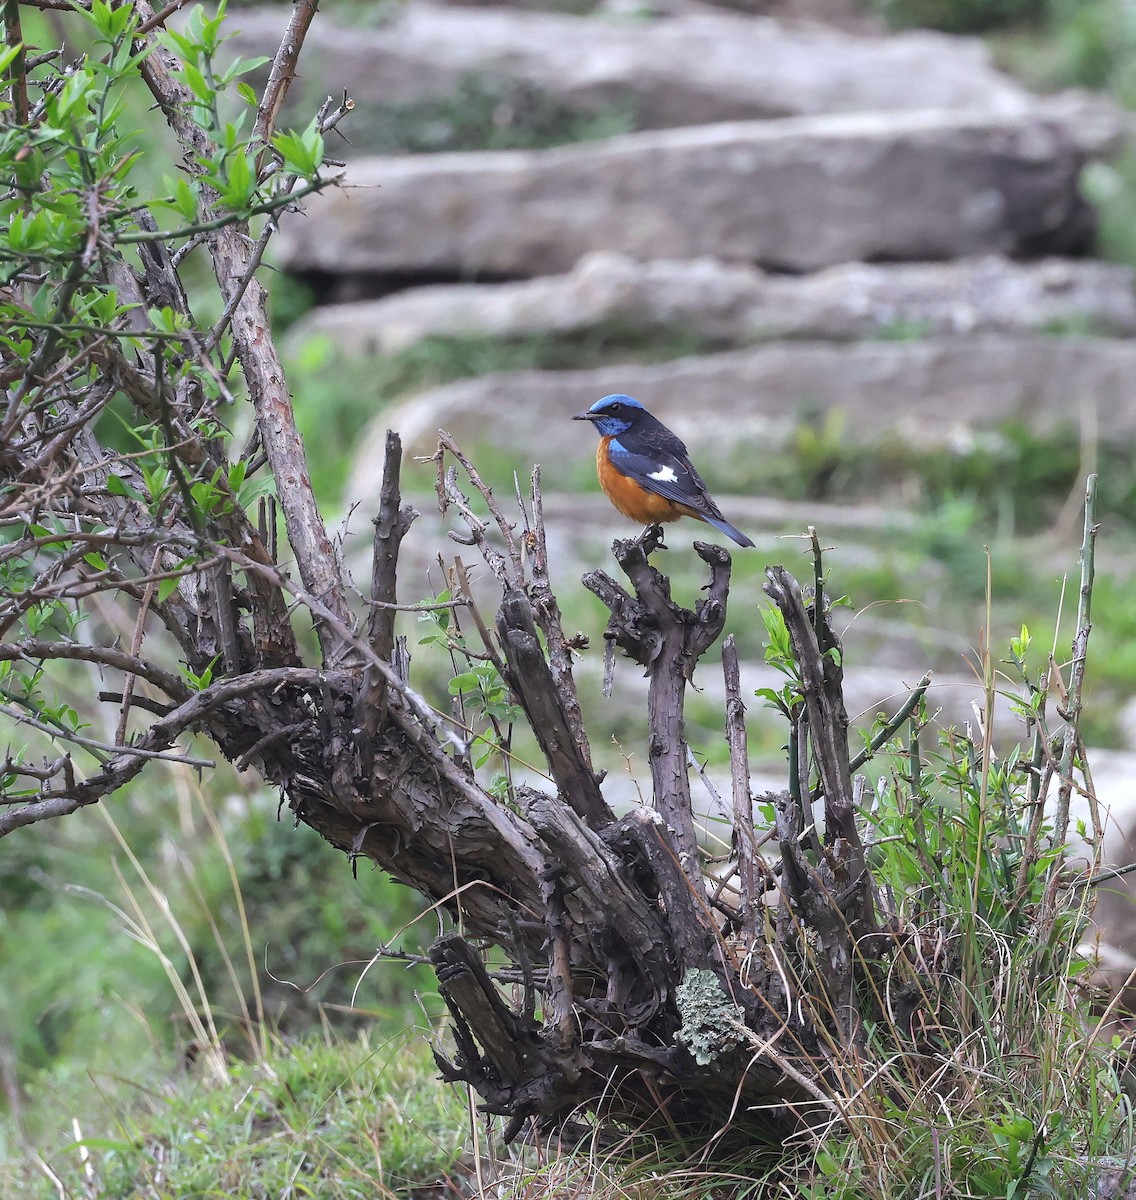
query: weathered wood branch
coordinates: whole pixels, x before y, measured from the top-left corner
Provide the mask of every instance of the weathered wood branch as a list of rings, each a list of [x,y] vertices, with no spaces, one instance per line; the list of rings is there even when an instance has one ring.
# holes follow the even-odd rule
[[[368,620],[368,641],[375,657],[385,662],[391,661],[395,647],[395,625],[397,598],[397,565],[400,546],[418,513],[411,505],[401,505],[400,477],[402,449],[400,436],[393,431],[387,431],[379,509],[374,525],[375,530],[372,555],[371,608]],[[363,674],[361,706],[367,717],[362,728],[366,739],[372,740],[385,719],[387,703],[387,680],[373,664],[368,664]],[[369,760],[371,752],[369,746],[366,751]]]
[[[636,590],[634,598],[602,571],[589,572],[582,582],[608,606],[611,614],[605,636],[647,669],[649,680],[648,703],[648,756],[652,775],[653,805],[664,821],[679,862],[695,895],[704,899],[704,887],[693,820],[684,725],[685,689],[701,656],[714,642],[724,628],[731,562],[728,552],[718,546],[696,541],[695,550],[711,569],[707,592],[692,611],[681,608],[671,599],[669,581],[649,564],[648,555],[658,546],[658,534],[652,529],[643,539],[618,541],[612,546],[616,559]]]
[[[811,816],[796,806],[812,800],[807,773],[800,781],[798,802],[788,792],[778,799],[777,810],[784,875],[792,902],[815,935],[820,965],[836,1026],[844,1042],[857,1037],[857,1007],[852,991],[855,939],[875,932],[871,879],[856,824],[847,739],[848,719],[842,692],[842,649],[824,612],[824,594],[814,595],[810,612],[797,581],[782,567],[768,568],[765,590],[782,611],[800,674],[808,739],[819,777],[818,790],[824,796],[825,826],[820,861],[810,865],[801,846],[801,832]],[[798,734],[801,747],[806,739]]]
[[[565,719],[587,768],[591,769],[591,753],[572,668],[573,639],[569,639],[564,633],[559,605],[551,584],[540,481],[540,469],[538,465],[533,472],[531,481],[533,516],[531,524],[527,522],[524,537],[531,574],[529,595],[537,625],[544,634],[548,651],[548,660]]]
[[[589,762],[565,710],[563,684],[558,687],[537,636],[530,601],[522,591],[513,587],[504,596],[497,619],[497,630],[505,654],[508,682],[521,703],[560,793],[573,810],[595,830],[603,830],[615,820],[603,798]]]
[[[738,857],[741,898],[740,911],[742,933],[751,944],[757,938],[760,889],[753,807],[748,760],[748,746],[745,722],[745,706],[741,696],[740,671],[735,639],[731,633],[723,643],[722,659],[726,696],[726,732],[730,753],[734,847]]]

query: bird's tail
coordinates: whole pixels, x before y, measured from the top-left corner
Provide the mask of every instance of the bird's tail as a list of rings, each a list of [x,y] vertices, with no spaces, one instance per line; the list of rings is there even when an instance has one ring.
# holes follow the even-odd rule
[[[718,518],[711,516],[704,516],[703,519],[725,534],[742,547],[753,547],[754,543],[744,534],[723,518]]]

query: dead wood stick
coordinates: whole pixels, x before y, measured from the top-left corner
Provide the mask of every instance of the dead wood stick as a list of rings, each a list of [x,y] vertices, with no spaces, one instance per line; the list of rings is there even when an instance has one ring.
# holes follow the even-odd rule
[[[648,555],[656,546],[650,539],[618,540],[612,545],[615,558],[635,589],[634,599],[603,572],[591,572],[582,580],[612,611],[605,637],[618,643],[626,653],[648,669],[648,755],[652,778],[654,807],[663,819],[672,846],[696,896],[704,900],[705,892],[693,819],[684,727],[684,692],[700,657],[721,633],[725,620],[731,558],[722,547],[696,541],[695,551],[710,568],[710,583],[693,611],[683,609],[671,599],[669,581],[649,564]]]
[[[726,695],[726,734],[730,752],[734,837],[738,858],[741,889],[741,923],[743,935],[751,943],[757,938],[759,902],[753,815],[753,802],[750,787],[747,735],[745,724],[745,707],[741,698],[740,671],[735,639],[731,633],[722,644],[722,661]]]
[[[562,616],[550,579],[539,465],[532,472],[531,489],[533,516],[531,527],[526,529],[524,538],[531,575],[529,590],[535,621],[545,636],[548,652],[548,660],[562,711],[585,763],[591,768],[590,749],[573,672],[571,648],[563,633]]]
[[[561,702],[561,695],[544,655],[534,624],[531,605],[522,591],[515,588],[505,594],[497,619],[497,631],[506,657],[508,683],[524,708],[531,727],[544,754],[560,794],[576,813],[594,830],[603,830],[613,823],[614,818],[603,797],[589,763],[585,758]]]
[[[412,506],[402,506],[400,489],[401,439],[395,431],[387,430],[386,437],[383,478],[381,486],[379,512],[375,519],[372,564],[371,599],[367,638],[375,657],[389,663],[394,651],[398,556],[401,542],[418,514]],[[368,740],[372,740],[385,720],[388,696],[386,678],[369,662],[363,676],[361,693],[364,731]]]

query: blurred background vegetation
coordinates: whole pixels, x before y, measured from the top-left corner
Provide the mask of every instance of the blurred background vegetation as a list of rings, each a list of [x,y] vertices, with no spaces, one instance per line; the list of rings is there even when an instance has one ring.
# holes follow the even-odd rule
[[[430,941],[436,924],[418,896],[361,865],[358,873],[314,834],[277,819],[277,799],[258,782],[220,769],[204,777],[155,770],[129,789],[112,808],[18,832],[0,848],[0,988],[5,998],[0,1047],[4,1116],[0,1127],[0,1195],[80,1194],[81,1156],[66,1144],[95,1130],[105,1133],[129,1182],[145,1138],[164,1140],[179,1189],[159,1180],[155,1195],[191,1194],[193,1155],[213,1154],[207,1178],[243,1170],[238,1143],[258,1128],[256,1163],[267,1195],[281,1195],[300,1155],[313,1155],[338,1179],[313,1195],[375,1195],[376,1180],[398,1192],[461,1168],[469,1129],[464,1099],[424,1083],[435,1074],[423,1047],[439,1009],[429,968],[399,961],[369,965],[378,947],[394,941],[411,957]],[[1087,464],[1100,470],[1110,569],[1097,584],[1089,730],[1097,743],[1116,744],[1119,702],[1136,688],[1136,610],[1130,595],[1136,528],[1136,466],[1131,445],[1082,446],[1075,432],[1041,438],[1019,425],[962,452],[918,454],[894,444],[848,451],[836,425],[803,420],[791,449],[779,457],[706,471],[709,484],[807,502],[840,502],[880,493],[904,497],[921,522],[901,544],[884,534],[871,561],[836,562],[836,590],[850,594],[857,608],[937,591],[939,612],[978,613],[983,603],[989,544],[1002,624],[1046,627],[1057,611],[1060,585],[1051,533],[1080,489]],[[289,376],[317,490],[329,511],[336,511],[358,434],[383,406],[424,386],[504,369],[585,367],[619,361],[656,361],[715,348],[688,329],[667,329],[650,336],[610,327],[584,337],[432,338],[376,363],[338,363],[319,341],[293,349]],[[998,62],[1040,92],[1074,85],[1103,90],[1127,108],[1136,107],[1136,6],[1127,0],[864,0],[863,6],[896,28],[918,26],[987,36]],[[548,146],[634,130],[636,113],[623,107],[586,119],[521,86],[472,76],[450,100],[390,107],[385,119],[358,135],[363,149],[388,153]],[[1097,255],[1136,266],[1136,152],[1129,151],[1083,180],[1100,218]],[[228,1091],[198,1097],[192,1084],[202,1070],[196,1038],[176,985],[187,988],[188,1008],[212,1012],[230,1054]],[[280,334],[313,304],[309,287],[275,272],[270,285]],[[573,581],[565,581],[570,624],[599,632],[597,615]],[[344,1166],[368,1140],[388,1157],[354,1184]],[[254,1069],[264,1111],[235,1113]],[[388,4],[351,0],[359,21],[381,22]],[[761,563],[739,563],[736,589],[756,590]],[[29,14],[24,25],[29,41],[53,36],[45,18]],[[717,714],[692,707],[692,726],[713,737]],[[490,461],[483,469],[508,487],[516,463]],[[103,1177],[104,1195],[128,1195],[133,1184]],[[1067,520],[1057,545],[1066,564],[1075,541]],[[153,131],[155,173],[164,172],[162,133]],[[68,1170],[76,1191],[58,1191],[50,1176]],[[580,487],[594,488],[589,461],[580,468]],[[203,293],[197,304],[207,318],[212,299]],[[144,1131],[127,1113],[146,1112]],[[57,1154],[46,1171],[32,1160]],[[319,1150],[304,1137],[319,1128]],[[155,127],[140,107],[138,125]]]

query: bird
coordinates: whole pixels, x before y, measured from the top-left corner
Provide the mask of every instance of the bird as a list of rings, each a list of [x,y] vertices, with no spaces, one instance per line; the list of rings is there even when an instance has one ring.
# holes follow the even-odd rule
[[[685,443],[636,400],[622,393],[605,396],[571,419],[591,422],[601,436],[596,459],[599,484],[615,508],[625,517],[650,527],[688,516],[709,523],[742,547],[752,547],[755,543],[725,519],[688,456]]]

